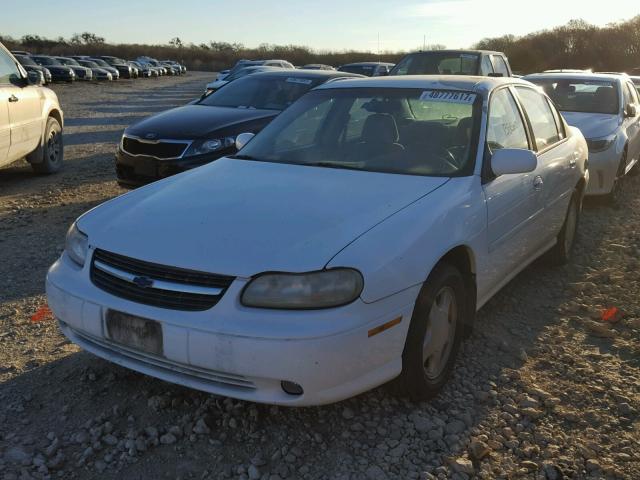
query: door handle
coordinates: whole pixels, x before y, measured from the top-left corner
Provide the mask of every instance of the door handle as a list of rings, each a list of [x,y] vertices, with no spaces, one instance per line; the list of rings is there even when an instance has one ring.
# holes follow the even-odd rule
[[[536,176],[533,182],[533,186],[535,190],[539,190],[538,191],[542,189],[544,183],[543,180],[541,176]]]
[[[19,98],[12,94],[9,98],[9,102],[13,103],[19,101]]]

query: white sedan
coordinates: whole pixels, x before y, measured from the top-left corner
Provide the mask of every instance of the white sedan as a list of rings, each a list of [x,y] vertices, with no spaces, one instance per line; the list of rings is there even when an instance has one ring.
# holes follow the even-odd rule
[[[588,73],[549,73],[529,75],[524,78],[540,86],[554,101],[568,123],[579,128],[586,138],[589,149],[589,166],[592,177],[586,194],[605,196],[614,203],[619,202],[620,186],[626,174],[640,172],[640,166],[636,167],[640,158],[640,104],[637,91],[630,77],[623,74],[594,74]]]
[[[475,312],[530,262],[546,252],[558,263],[568,260],[573,247],[583,195],[588,182],[586,142],[578,129],[567,126],[548,98],[529,82],[508,78],[414,76],[335,81],[315,89],[293,104],[235,155],[139,189],[105,203],[80,217],[69,230],[65,251],[47,273],[48,302],[66,336],[86,350],[118,364],[174,383],[236,398],[284,405],[315,405],[339,401],[394,379],[400,393],[419,400],[435,395],[450,375],[463,333],[473,326]],[[253,135],[241,134],[236,141],[242,146]]]

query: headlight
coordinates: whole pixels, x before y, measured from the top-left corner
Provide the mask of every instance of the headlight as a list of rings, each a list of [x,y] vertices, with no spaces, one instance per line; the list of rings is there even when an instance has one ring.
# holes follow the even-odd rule
[[[612,143],[616,140],[616,135],[614,134],[602,138],[586,139],[589,151],[592,152],[600,152],[604,151],[610,147]]]
[[[359,296],[363,288],[363,277],[357,270],[343,268],[334,269],[301,274],[279,273],[267,273],[254,278],[244,289],[241,298],[242,305],[254,307],[281,309],[317,309],[334,307],[350,303]]]
[[[185,157],[205,154],[214,152],[228,148],[235,144],[235,137],[226,137],[218,139],[211,139],[194,141],[184,154]]]
[[[76,223],[74,222],[67,232],[65,246],[65,250],[71,259],[80,266],[83,266],[87,255],[88,245],[88,237],[78,229]]]

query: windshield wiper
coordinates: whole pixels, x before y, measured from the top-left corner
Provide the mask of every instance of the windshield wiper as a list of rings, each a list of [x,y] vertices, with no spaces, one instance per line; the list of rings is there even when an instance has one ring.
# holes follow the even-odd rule
[[[361,170],[363,168],[347,164],[337,162],[319,161],[321,162],[308,163],[304,163],[301,165],[311,166],[322,167],[342,169],[353,170]]]

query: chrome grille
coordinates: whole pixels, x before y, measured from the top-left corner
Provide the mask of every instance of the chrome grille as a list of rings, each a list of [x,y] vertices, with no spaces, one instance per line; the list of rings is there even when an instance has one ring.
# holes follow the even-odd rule
[[[148,156],[160,159],[173,159],[181,157],[190,144],[190,141],[167,140],[149,141],[143,140],[133,137],[127,136],[123,136],[122,140],[121,147],[124,152],[134,156]]]
[[[96,249],[93,256],[90,272],[92,282],[100,288],[114,295],[143,304],[176,310],[199,311],[206,310],[212,307],[218,302],[235,277],[219,275],[146,262],[102,250]]]

